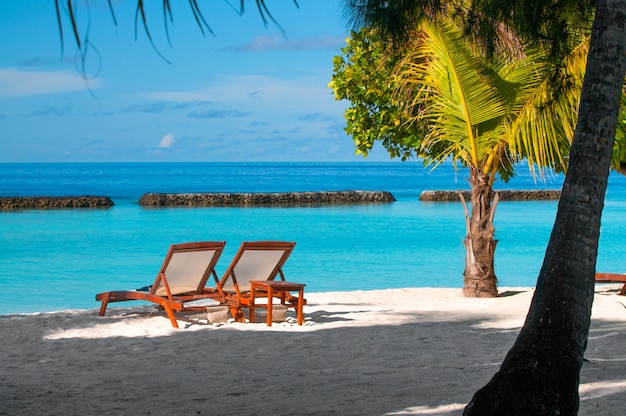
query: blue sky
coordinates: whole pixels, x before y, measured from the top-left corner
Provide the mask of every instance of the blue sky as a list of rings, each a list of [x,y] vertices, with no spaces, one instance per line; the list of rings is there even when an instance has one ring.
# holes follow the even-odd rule
[[[265,27],[253,1],[248,0],[246,12],[241,17],[231,6],[239,6],[239,0],[217,0],[198,2],[214,34],[203,36],[195,22],[188,1],[172,0],[174,21],[169,27],[170,43],[166,40],[160,1],[149,0],[148,19],[156,52],[140,26],[135,40],[135,0],[113,0],[118,25],[114,25],[105,0],[79,1],[78,20],[83,33],[88,30],[91,47],[86,58],[87,81],[82,77],[79,68],[80,60],[72,37],[68,20],[64,20],[65,42],[62,50],[53,0],[0,1],[0,33],[2,45],[0,62],[0,162],[223,161],[389,161],[385,149],[378,149],[365,159],[354,154],[352,139],[345,134],[343,112],[348,103],[335,101],[328,84],[332,74],[332,57],[339,54],[349,33],[342,15],[343,0],[299,0],[299,9],[289,0],[267,0],[268,6],[281,28],[271,22]]]

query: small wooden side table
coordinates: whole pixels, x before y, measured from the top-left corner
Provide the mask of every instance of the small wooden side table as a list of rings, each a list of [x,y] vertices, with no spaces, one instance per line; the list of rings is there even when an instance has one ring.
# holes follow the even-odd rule
[[[266,322],[267,326],[272,326],[272,300],[276,294],[280,299],[282,305],[285,305],[286,295],[290,292],[298,292],[298,299],[296,309],[298,325],[303,325],[304,319],[303,315],[304,295],[304,290],[305,284],[283,281],[256,281],[250,281],[251,298],[250,307],[250,321],[253,322],[254,318],[254,308],[267,308],[267,318]],[[268,297],[267,304],[255,304],[255,300],[259,291]]]

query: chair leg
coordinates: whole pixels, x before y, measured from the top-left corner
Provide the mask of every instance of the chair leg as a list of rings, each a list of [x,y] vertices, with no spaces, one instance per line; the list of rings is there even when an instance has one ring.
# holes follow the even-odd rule
[[[245,319],[242,311],[240,307],[230,306],[229,307],[229,308],[231,315],[235,321],[240,322],[245,322]]]
[[[110,297],[110,293],[104,293],[102,296],[102,302],[99,314],[99,316],[104,316],[106,311],[107,307]]]
[[[174,312],[169,305],[165,304],[164,303],[163,307],[172,324],[173,327],[175,328],[179,328]]]
[[[621,295],[626,296],[626,283],[625,283],[622,288],[620,292],[619,291],[619,295]]]
[[[268,291],[267,298],[268,296],[267,305],[266,325],[270,326],[272,325],[273,315],[272,317],[273,311],[273,299],[274,295],[273,288],[272,286],[269,286]]]
[[[297,313],[298,325],[303,325],[304,321],[303,313],[304,293],[304,289],[300,288],[299,295],[297,305]]]

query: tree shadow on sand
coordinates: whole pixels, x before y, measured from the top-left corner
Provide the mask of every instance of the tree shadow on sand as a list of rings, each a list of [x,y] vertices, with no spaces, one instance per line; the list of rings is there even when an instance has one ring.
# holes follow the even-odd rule
[[[5,414],[123,414],[350,415],[402,415],[406,414],[459,415],[476,390],[484,385],[496,371],[515,338],[519,328],[496,328],[488,326],[489,316],[465,318],[429,313],[403,313],[396,325],[370,323],[366,325],[332,327],[333,323],[351,320],[351,314],[368,314],[368,309],[340,311],[315,310],[308,317],[318,328],[304,330],[295,325],[284,328],[254,324],[253,330],[243,330],[236,325],[207,326],[196,330],[171,330],[167,334],[130,337],[116,336],[94,339],[72,337],[50,340],[44,337],[53,330],[66,331],[103,325],[103,320],[90,312],[78,320],[61,314],[0,318],[0,329],[4,334],[0,359],[0,400]],[[621,347],[626,341],[623,321],[595,321],[590,334],[587,360],[581,374],[582,401],[580,415],[605,415],[607,407],[620,408],[626,381],[626,360]],[[121,314],[119,318],[110,318],[111,324],[126,325],[129,317]],[[168,319],[154,316],[145,321]]]

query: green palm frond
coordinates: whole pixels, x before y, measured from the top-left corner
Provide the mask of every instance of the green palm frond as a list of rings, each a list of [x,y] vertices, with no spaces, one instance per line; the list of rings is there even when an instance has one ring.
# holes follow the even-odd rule
[[[418,108],[422,111],[410,111],[414,121],[427,119],[429,130],[424,139],[421,155],[435,164],[450,158],[479,169],[490,175],[496,172],[506,181],[513,173],[513,164],[526,158],[531,171],[542,174],[545,168],[564,170],[567,163],[567,154],[576,123],[580,88],[582,84],[588,41],[583,42],[563,63],[560,83],[554,84],[554,67],[547,64],[545,51],[525,48],[525,58],[514,61],[495,57],[487,63],[483,58],[472,53],[471,45],[463,36],[461,30],[448,21],[432,21],[423,23],[397,73],[398,82],[412,110]]]
[[[406,94],[412,97],[412,106],[425,109],[424,113],[414,117],[425,117],[429,120],[430,130],[424,141],[424,152],[440,160],[450,156],[463,159],[465,163],[481,168],[484,160],[492,151],[494,144],[501,139],[498,125],[507,112],[505,99],[495,86],[487,68],[483,60],[472,55],[460,31],[447,22],[424,22],[421,30],[402,64],[404,69],[399,75]]]
[[[518,65],[505,75],[518,85],[516,102],[505,124],[511,152],[518,160],[526,159],[532,173],[537,172],[541,175],[546,167],[564,171],[567,165],[563,149],[568,149],[573,137],[578,114],[578,108],[589,43],[587,38],[565,59],[562,71],[568,76],[559,85],[559,90],[555,93],[554,86],[549,67],[539,59],[541,53],[529,55],[525,63]]]

